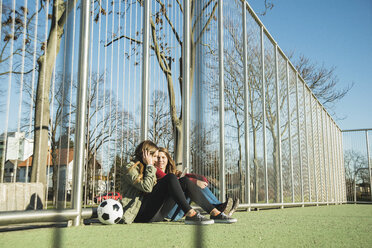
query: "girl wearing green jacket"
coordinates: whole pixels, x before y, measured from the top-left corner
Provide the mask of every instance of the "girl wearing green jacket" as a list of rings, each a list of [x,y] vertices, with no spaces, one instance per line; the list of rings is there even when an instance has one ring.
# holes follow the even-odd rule
[[[163,221],[169,212],[174,206],[177,203],[186,214],[185,224],[201,224],[224,223],[231,223],[236,222],[236,219],[231,218],[222,213],[213,206],[205,197],[197,186],[187,178],[183,177],[179,179],[173,174],[168,174],[157,182],[156,179],[156,169],[154,165],[157,160],[158,154],[158,147],[153,142],[146,140],[139,144],[135,150],[134,159],[129,164],[124,167],[124,171],[122,179],[122,187],[121,192],[123,196],[122,203],[124,212],[123,217],[124,223],[129,224],[133,222],[154,222]],[[197,204],[210,215],[209,219],[200,214],[191,207],[185,197],[188,197]]]

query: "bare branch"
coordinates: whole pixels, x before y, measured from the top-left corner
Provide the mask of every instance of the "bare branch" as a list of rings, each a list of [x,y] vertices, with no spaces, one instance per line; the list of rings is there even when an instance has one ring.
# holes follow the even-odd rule
[[[166,8],[164,3],[161,2],[161,0],[157,0],[157,1],[161,6],[161,11],[163,14],[168,23],[172,30],[172,31],[174,34],[176,38],[176,39],[181,46],[182,46],[182,42],[177,31],[176,30],[173,24],[169,18],[167,14]]]
[[[194,31],[197,24],[200,20],[200,19],[203,15],[204,12],[207,8],[212,2],[214,0],[210,0],[203,8],[200,13],[197,17],[194,23],[192,30]]]
[[[179,6],[181,12],[183,13],[183,9],[181,4],[179,0],[176,0],[176,1]]]
[[[10,73],[19,75],[23,74],[27,74],[31,73],[34,69],[32,69],[26,72],[11,71],[4,72],[0,73],[0,76],[6,75]]]
[[[143,42],[127,36],[125,35],[123,35],[119,37],[114,39],[108,43],[103,46],[106,47],[119,40],[123,38],[125,38],[131,41],[131,42],[135,42],[137,44],[142,45]]]
[[[205,31],[209,25],[213,18],[217,8],[217,3],[215,3],[215,4],[212,11],[211,16],[210,14],[209,18],[198,37],[195,43],[197,44],[200,40],[202,37]]]

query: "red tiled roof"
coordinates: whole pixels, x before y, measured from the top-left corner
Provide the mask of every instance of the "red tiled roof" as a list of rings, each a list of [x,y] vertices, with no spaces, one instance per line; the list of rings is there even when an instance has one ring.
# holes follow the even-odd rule
[[[30,157],[23,161],[18,163],[18,167],[22,167],[31,166],[32,164],[32,158],[33,158],[31,155]]]
[[[56,152],[56,158],[57,164],[64,165],[69,164],[73,159],[74,152],[72,148],[70,149],[57,149]],[[24,161],[18,163],[18,166],[21,167],[31,166],[32,164],[33,155]],[[51,152],[49,151],[47,160],[47,164],[51,166],[53,166],[52,157]]]

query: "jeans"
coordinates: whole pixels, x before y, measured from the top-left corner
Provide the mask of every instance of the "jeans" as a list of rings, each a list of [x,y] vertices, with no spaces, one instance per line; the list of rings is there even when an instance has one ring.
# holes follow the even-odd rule
[[[173,207],[177,204],[184,212],[188,212],[191,208],[189,204],[189,200],[185,199],[188,197],[200,206],[204,210],[208,212],[212,211],[215,206],[208,201],[198,186],[186,177],[178,179],[175,175],[170,173],[165,176],[153,187],[152,192],[144,195],[141,206],[135,219],[134,222],[141,222],[141,223],[162,221]]]
[[[204,195],[212,205],[217,205],[221,204],[221,203],[208,187],[204,187],[206,188],[202,189],[202,192]]]
[[[176,221],[182,218],[184,215],[185,214],[180,207],[176,204],[175,205],[172,209],[168,214],[167,217],[169,219],[173,219],[171,220]],[[211,204],[215,206],[221,204],[221,203],[211,191],[208,187],[203,188],[205,189],[201,189],[201,190],[203,194]],[[188,198],[187,199],[190,203],[190,198]]]

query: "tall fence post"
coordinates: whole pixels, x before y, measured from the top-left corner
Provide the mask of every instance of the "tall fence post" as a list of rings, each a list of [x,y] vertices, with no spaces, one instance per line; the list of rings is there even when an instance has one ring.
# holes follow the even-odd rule
[[[311,143],[312,141],[313,160],[313,164],[314,182],[315,198],[318,206],[318,192],[317,181],[316,164],[315,146],[314,137],[314,132],[313,115],[313,103],[312,96],[310,93],[310,112],[311,116],[310,117],[312,138]]]
[[[332,122],[333,121],[329,120],[329,125],[330,135],[329,140],[330,138],[330,149],[331,163],[332,169],[331,167],[332,175],[332,185],[333,201],[336,205],[337,202],[336,190],[336,184],[335,169],[335,165],[334,152],[333,147],[334,149],[333,131],[333,127]]]
[[[225,147],[224,140],[224,48],[223,41],[224,43],[223,34],[223,0],[218,0],[218,38],[219,60],[219,109],[220,131],[220,193],[220,199],[223,203],[225,200],[226,189],[225,180],[226,182],[225,175],[225,152],[224,145]]]
[[[284,203],[283,194],[283,189],[282,170],[282,160],[281,133],[280,122],[281,124],[280,113],[280,105],[279,107],[280,102],[279,97],[280,97],[279,86],[279,76],[278,55],[278,46],[279,45],[275,44],[275,74],[276,94],[276,101],[277,121],[277,133],[278,155],[279,173],[279,177],[280,183],[279,181],[280,189],[280,203],[282,204]],[[283,204],[281,207],[283,208]]]
[[[338,184],[338,199],[339,205],[341,202],[341,192],[342,186],[341,175],[340,158],[339,150],[338,133],[339,129],[338,128],[336,124],[337,123],[334,123],[335,127],[335,134],[336,150],[337,148],[336,153],[337,168]]]
[[[307,89],[305,86],[305,84],[303,84],[303,98],[304,118],[305,136],[305,146],[307,161],[306,160],[307,164],[308,179],[309,197],[309,202],[311,202],[312,195],[311,192],[312,189],[311,184],[311,177],[310,170],[309,157],[308,138],[307,116],[306,103],[306,93]]]
[[[300,172],[301,190],[301,202],[304,203],[304,195],[303,182],[302,163],[302,158],[301,143],[301,139],[300,120],[299,101],[298,84],[299,84],[298,80],[299,76],[297,71],[296,74],[296,81],[295,79],[296,87],[296,101],[297,119],[297,126],[298,144],[298,149],[299,155],[298,153],[299,160]],[[302,206],[304,206],[303,204]]]
[[[329,118],[330,118],[327,113],[326,116],[325,122],[326,132],[326,136],[327,158],[327,162],[328,180],[328,198],[331,202],[332,204],[332,182],[331,173],[332,173],[331,169],[331,165],[330,148],[330,142],[329,137],[330,131],[328,123],[329,123]]]
[[[317,138],[318,145],[317,143],[318,149],[318,163],[319,169],[320,193],[320,202],[323,202],[323,183],[322,166],[321,152],[320,139],[322,138],[320,134],[319,125],[319,109],[320,107],[318,102],[317,101],[316,108],[316,116],[317,132],[318,135]]]
[[[328,204],[328,182],[327,178],[326,157],[326,153],[325,148],[326,150],[325,138],[326,134],[325,133],[324,120],[323,116],[325,111],[323,107],[321,110],[321,121],[322,137],[323,155],[323,159],[324,175],[325,173],[324,178],[325,184],[326,198],[327,206]]]
[[[331,131],[332,147],[331,145],[332,153],[332,161],[333,169],[334,191],[334,195],[335,201],[338,205],[338,191],[337,193],[338,187],[337,173],[336,162],[335,149],[334,149],[336,144],[335,143],[334,135],[335,131],[334,124],[331,120]]]
[[[338,169],[339,187],[339,201],[341,205],[343,202],[342,192],[344,187],[343,188],[342,172],[341,155],[340,148],[340,144],[339,135],[340,131],[339,127],[338,127],[335,122],[336,129],[336,133],[335,136],[337,143],[337,159]]]
[[[342,176],[343,194],[343,201],[345,204],[347,200],[346,197],[346,185],[345,170],[344,155],[343,150],[343,146],[342,131],[343,130],[339,129],[339,133],[340,151],[341,167],[342,169]],[[372,196],[371,199],[372,201]]]
[[[149,40],[150,18],[151,0],[144,0],[144,4],[143,27],[143,45],[142,50],[143,48],[142,61],[143,65],[142,72],[142,91],[141,112],[141,141],[146,140],[148,131],[148,95],[149,73]]]
[[[336,144],[337,153],[336,151],[337,159],[337,164],[339,188],[338,189],[338,196],[339,202],[341,205],[342,201],[342,188],[343,190],[342,181],[342,173],[341,164],[339,144],[339,137],[338,139],[339,133],[339,129],[335,122],[335,137],[337,145]]]
[[[267,157],[266,136],[266,100],[265,93],[266,95],[265,84],[265,65],[264,34],[264,28],[262,24],[261,26],[260,40],[261,42],[261,81],[262,93],[261,101],[262,99],[263,122],[262,126],[263,134],[263,150],[264,160],[265,180],[265,195],[266,203],[270,202],[269,201],[268,196],[268,180],[267,161]]]
[[[80,225],[82,209],[82,190],[83,176],[84,162],[85,132],[87,101],[88,64],[89,56],[89,40],[90,4],[90,0],[81,1],[81,12],[79,52],[78,86],[77,103],[77,111],[76,116],[77,120],[76,127],[75,146],[73,170],[73,189],[72,208],[78,211],[78,215],[73,220],[73,225],[76,226]]]
[[[369,147],[368,130],[366,130],[365,133],[366,139],[367,155],[368,166],[370,182],[370,188],[371,202],[372,200],[372,172],[371,163]]]
[[[286,64],[286,69],[287,89],[287,100],[288,120],[288,127],[289,147],[289,155],[290,159],[291,183],[292,202],[294,203],[294,187],[293,168],[293,163],[292,146],[292,142],[291,125],[291,121],[290,102],[290,87],[289,68],[289,63],[287,59]]]
[[[249,137],[249,107],[248,105],[249,101],[248,72],[247,44],[247,39],[246,10],[246,1],[242,1],[242,10],[243,32],[243,50],[244,56],[243,54],[244,72],[244,110],[245,132],[245,163],[246,163],[245,167],[246,171],[245,176],[246,177],[245,184],[245,194],[247,202],[250,207],[251,202],[250,189],[250,168]],[[248,209],[250,212],[251,208],[249,207]]]
[[[184,7],[183,20],[184,25],[183,28],[183,63],[182,68],[183,74],[183,82],[182,89],[183,93],[182,96],[183,130],[183,146],[182,150],[183,154],[182,159],[183,168],[186,168],[189,173],[190,167],[190,163],[189,159],[190,155],[190,129],[189,125],[190,121],[190,70],[189,72],[190,65],[190,41],[191,43],[190,36],[190,5],[188,0],[184,0],[183,3]]]

